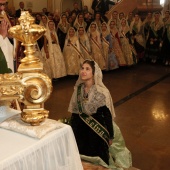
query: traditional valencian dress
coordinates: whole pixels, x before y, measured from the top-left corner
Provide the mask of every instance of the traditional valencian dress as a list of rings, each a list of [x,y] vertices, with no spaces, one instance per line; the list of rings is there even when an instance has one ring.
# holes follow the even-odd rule
[[[52,30],[51,31],[47,25],[47,30],[45,34],[44,48],[43,46],[42,51],[42,55],[45,59],[44,68],[45,68],[44,72],[52,79],[60,78],[66,76],[66,69],[63,55],[60,48],[58,38],[55,30],[55,26],[54,24],[54,29]],[[46,57],[46,52],[50,53],[49,54],[49,58]],[[51,22],[53,21],[50,21],[47,23]]]
[[[152,24],[153,19],[152,14],[148,13],[148,14],[144,20],[142,24],[144,34],[145,38],[146,40],[147,38],[150,27],[151,22]]]
[[[153,21],[150,25],[149,33],[148,34],[148,38],[146,44],[146,46],[149,58],[150,58],[152,63],[155,63],[160,56],[160,47],[162,39],[163,29],[163,23],[161,18],[160,18],[156,20],[154,19]]]
[[[105,32],[102,28],[101,31],[102,43],[104,55],[105,55],[106,63],[106,70],[111,70],[115,69],[119,67],[118,65],[118,61],[117,60],[113,49],[113,45],[111,35],[107,25],[106,22],[103,22],[102,25],[106,26],[106,29]]]
[[[78,75],[79,73],[80,66],[81,62],[85,61],[84,60],[84,56],[83,56],[80,48],[80,44],[77,35],[76,37],[75,29],[72,27],[70,27],[69,31],[68,30],[67,36],[66,38],[64,47],[63,52],[64,57],[66,66],[66,70],[68,75]],[[74,35],[73,36],[69,36],[69,33],[72,29],[74,31]]]
[[[120,40],[122,45],[122,49],[126,63],[127,63],[127,66],[130,66],[136,63],[137,61],[135,54],[134,55],[133,50],[135,50],[130,42],[131,38],[129,37],[131,37],[130,33],[130,29],[128,25],[127,26],[127,22],[126,19],[123,18],[121,21],[122,24],[122,21],[125,21],[126,23],[126,25],[124,26],[121,24],[119,29],[120,31]]]
[[[86,32],[84,28],[82,27],[79,27],[77,33],[77,35],[79,39],[80,47],[82,54],[84,57],[84,59],[92,59],[91,52],[91,48],[89,39]],[[80,35],[78,31],[79,31],[80,28],[82,28],[84,31],[83,35]]]
[[[111,28],[110,24],[114,24],[112,23],[116,24],[115,23],[114,20],[110,20],[109,24],[110,28],[110,32],[112,40],[112,44],[114,52],[116,56],[119,66],[126,66],[126,63],[123,52],[122,53],[120,38],[120,34],[115,24],[114,26],[115,27]]]
[[[62,51],[63,51],[65,40],[67,33],[70,27],[70,25],[67,21],[66,14],[62,14],[60,20],[58,24],[57,31],[57,33],[58,37],[61,50]]]
[[[92,53],[92,56],[95,62],[97,62],[97,63],[101,69],[101,70],[105,70],[106,68],[106,61],[102,47],[101,39],[100,34],[100,32],[98,30],[97,24],[96,24],[93,22],[92,22],[89,27],[88,34],[89,39],[90,41]],[[96,27],[96,28],[93,32],[91,29],[91,25],[95,25]]]
[[[81,155],[81,159],[89,162],[103,166],[110,169],[119,170],[123,170],[123,168],[129,168],[132,164],[131,159],[131,155],[129,151],[126,147],[122,136],[120,130],[117,125],[113,122],[113,118],[115,115],[111,96],[108,90],[104,85],[102,81],[102,74],[101,70],[95,62],[95,73],[94,77],[95,83],[90,89],[88,96],[85,95],[84,90],[84,85],[80,77],[79,78],[76,83],[72,97],[69,106],[68,110],[72,113],[71,120],[71,124],[77,143],[79,151]],[[111,146],[108,145],[108,140],[114,138]]]
[[[135,20],[131,22],[130,29],[130,33],[131,33],[134,40],[133,44],[137,53],[137,57],[139,60],[143,58],[144,56],[145,47],[145,43],[144,34],[142,30],[143,30],[142,27],[142,22],[140,19],[138,20],[135,21]]]

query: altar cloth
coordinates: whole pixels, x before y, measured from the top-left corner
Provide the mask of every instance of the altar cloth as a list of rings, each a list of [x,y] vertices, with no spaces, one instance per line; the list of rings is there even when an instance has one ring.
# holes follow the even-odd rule
[[[22,134],[1,128],[0,129],[0,170],[83,170],[82,164],[73,132],[69,125],[62,124],[62,127],[51,132],[47,134],[47,135],[40,139],[33,138]]]

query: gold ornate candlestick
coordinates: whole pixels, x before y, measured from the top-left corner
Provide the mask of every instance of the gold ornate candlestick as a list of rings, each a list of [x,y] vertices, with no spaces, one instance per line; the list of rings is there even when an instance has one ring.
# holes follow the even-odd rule
[[[9,34],[13,37],[22,42],[22,45],[25,46],[25,50],[24,52],[26,56],[21,61],[21,63],[18,69],[19,72],[23,72],[33,70],[42,70],[42,64],[40,61],[35,55],[36,48],[35,48],[37,40],[45,33],[46,29],[42,26],[35,24],[34,23],[35,19],[30,15],[28,11],[25,11],[21,13],[21,17],[17,20],[19,20],[20,24],[10,28],[9,30]]]
[[[42,26],[34,24],[34,19],[27,11],[23,11],[19,20],[20,24],[10,28],[8,33],[13,37],[22,42],[22,45],[26,47],[24,52],[26,56],[22,60],[17,73],[13,74],[8,74],[0,75],[0,86],[1,100],[6,100],[17,99],[25,105],[23,111],[21,115],[21,119],[25,122],[29,123],[32,125],[38,125],[48,117],[49,111],[45,110],[43,107],[44,102],[48,99],[52,91],[52,87],[51,80],[47,75],[43,73],[43,65],[40,61],[35,55],[36,49],[36,43],[39,38],[45,33],[46,29]]]

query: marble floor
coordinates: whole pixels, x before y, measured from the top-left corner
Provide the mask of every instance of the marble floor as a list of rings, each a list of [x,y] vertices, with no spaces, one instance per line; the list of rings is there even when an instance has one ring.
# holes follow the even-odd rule
[[[108,72],[103,72],[103,80],[108,89],[109,89],[113,99],[116,115],[115,122],[117,123],[121,130],[125,140],[127,148],[131,151],[132,155],[133,167],[143,170],[169,170],[170,168],[170,95],[170,67],[163,66],[159,64],[154,65],[146,63],[141,63],[133,67],[127,68],[122,68]],[[74,85],[77,79],[77,76],[68,76],[53,82],[53,91],[50,98],[46,101],[45,108],[50,111],[50,118],[55,119],[68,118],[70,115],[67,110],[72,93]]]

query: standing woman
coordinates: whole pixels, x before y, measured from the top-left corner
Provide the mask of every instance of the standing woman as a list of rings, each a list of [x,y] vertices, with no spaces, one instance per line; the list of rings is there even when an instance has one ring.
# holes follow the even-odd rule
[[[148,12],[147,15],[142,24],[143,26],[143,28],[145,39],[147,39],[148,33],[150,28],[150,24],[151,24],[153,20],[152,13],[150,12]]]
[[[74,27],[77,31],[79,27],[84,27],[85,30],[87,25],[87,24],[84,20],[84,16],[81,12],[80,14],[78,14],[75,21],[73,27],[74,25]]]
[[[112,19],[114,21],[117,28],[119,28],[120,24],[119,15],[118,16],[118,11],[113,11],[113,12],[110,19],[109,20],[109,24]]]
[[[57,33],[58,37],[61,50],[62,51],[63,51],[65,40],[67,33],[69,29],[70,25],[67,21],[67,16],[64,12],[62,15],[61,13],[61,17],[59,23],[58,22]]]
[[[134,55],[132,48],[134,47],[130,44],[131,42],[131,38],[130,29],[127,22],[125,18],[123,18],[120,22],[120,29],[119,27],[120,33],[120,40],[122,45],[122,49],[125,59],[125,60],[127,64],[127,66],[130,66],[136,63],[137,62],[135,54]]]
[[[97,63],[101,69],[101,70],[105,70],[106,68],[106,59],[104,55],[104,52],[102,46],[100,32],[98,30],[97,24],[93,22],[90,25],[88,32],[88,36],[90,40],[91,48],[92,52],[92,56],[95,61],[96,63],[97,61]]]
[[[110,20],[109,25],[110,32],[112,40],[113,48],[114,51],[118,62],[119,66],[126,66],[126,62],[122,51],[122,46],[120,40],[120,33],[117,28],[116,24],[114,20]]]
[[[142,27],[143,31],[145,40],[145,42],[147,42],[149,34],[150,28],[150,26],[153,20],[153,16],[151,12],[148,12],[146,17],[143,22],[142,25],[143,29]],[[147,47],[146,49],[145,47],[145,60],[146,62],[149,58],[148,53],[149,55],[148,51]]]
[[[85,59],[92,59],[91,54],[91,48],[90,44],[89,39],[85,30],[84,27],[79,27],[77,31],[77,33],[79,40],[80,44],[80,48],[82,52],[82,56],[83,55]]]
[[[149,33],[148,38],[146,43],[146,47],[148,52],[148,55],[152,63],[156,63],[160,56],[160,46],[162,42],[163,26],[163,22],[159,12],[156,12],[154,15],[154,19],[152,23],[150,25]]]
[[[107,25],[106,22],[103,22],[101,26],[101,32],[102,44],[104,53],[106,60],[106,70],[112,70],[118,68],[118,62],[116,58],[115,54],[113,50],[113,45],[111,35]]]
[[[78,75],[80,67],[80,62],[84,60],[84,58],[81,52],[80,48],[80,44],[74,28],[72,27],[70,27],[68,31],[64,46],[63,53],[66,65],[67,74],[70,75]]]
[[[170,65],[170,11],[166,11],[165,13],[166,17],[164,19],[164,31],[163,35],[162,44],[161,54],[163,59],[163,63],[167,66],[168,65]]]
[[[65,64],[64,60],[63,55],[60,48],[57,35],[56,33],[55,24],[53,21],[48,21],[47,31],[46,32],[44,38],[44,46],[42,50],[42,56],[44,56],[45,60],[44,66],[45,70],[45,71],[50,78],[55,79],[66,76],[66,71]]]
[[[41,17],[41,21],[40,21],[39,25],[44,26],[46,28],[47,28],[48,18],[46,15],[42,15]]]
[[[129,12],[126,19],[127,19],[128,24],[130,27],[131,22],[132,22],[134,17],[133,12]]]
[[[113,119],[115,115],[114,109],[111,96],[109,91],[103,83],[102,80],[102,72],[97,63],[91,60],[85,60],[82,65],[80,72],[79,77],[75,85],[74,90],[69,106],[68,111],[72,113],[71,120],[71,125],[75,136],[79,151],[81,155],[81,159],[95,164],[103,166],[107,168],[114,169],[129,168],[131,165],[131,157],[130,153],[126,147],[125,147],[123,138],[119,129],[115,123],[113,123]]]
[[[137,56],[138,60],[142,60],[144,57],[145,48],[145,44],[144,35],[142,27],[142,22],[138,14],[135,14],[134,20],[131,23],[130,27],[130,31],[132,35],[132,38],[135,49],[137,53]]]
[[[94,14],[94,21],[93,21],[97,26],[100,33],[101,30],[101,25],[103,21],[102,17],[100,12],[98,12]]]

